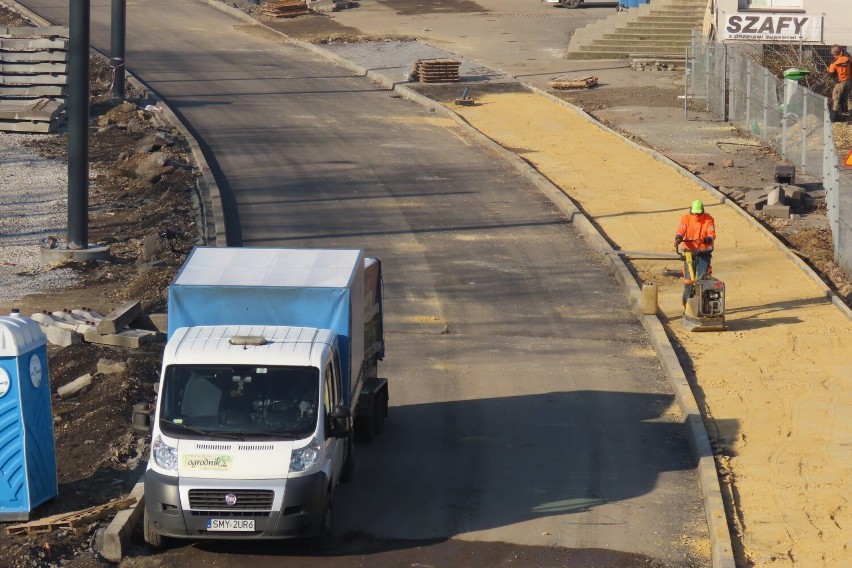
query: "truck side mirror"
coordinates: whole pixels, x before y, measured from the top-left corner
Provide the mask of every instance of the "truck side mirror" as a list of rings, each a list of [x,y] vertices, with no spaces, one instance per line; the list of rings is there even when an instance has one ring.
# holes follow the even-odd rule
[[[351,410],[347,407],[343,405],[338,405],[334,407],[329,415],[330,430],[329,434],[333,437],[340,438],[344,438],[350,436],[352,431],[351,424]]]
[[[151,433],[151,411],[147,402],[140,402],[134,405],[132,415],[132,424],[133,430],[137,433],[146,435]]]

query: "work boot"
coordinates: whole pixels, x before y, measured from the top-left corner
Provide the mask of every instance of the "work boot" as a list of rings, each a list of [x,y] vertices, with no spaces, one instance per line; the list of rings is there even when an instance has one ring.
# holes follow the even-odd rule
[[[829,118],[831,123],[837,122],[838,116],[838,115],[837,111],[831,110],[829,110]]]

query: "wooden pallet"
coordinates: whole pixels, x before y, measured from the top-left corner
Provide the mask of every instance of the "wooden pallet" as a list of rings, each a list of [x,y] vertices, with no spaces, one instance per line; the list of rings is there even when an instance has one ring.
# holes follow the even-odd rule
[[[445,59],[422,59],[416,61],[412,77],[417,79],[422,83],[427,83],[450,82],[459,81],[459,72],[460,62],[455,60]]]
[[[279,1],[265,3],[261,8],[262,13],[269,18],[288,18],[306,14],[308,13],[307,4],[306,0],[277,0]]]
[[[595,76],[576,75],[574,76],[562,76],[548,82],[551,87],[555,89],[577,89],[588,88],[597,84],[598,78]]]
[[[129,507],[137,502],[136,496],[112,501],[108,503],[73,512],[60,514],[21,524],[8,526],[5,528],[6,534],[12,535],[45,533],[60,529],[74,529],[113,514],[119,510]]]

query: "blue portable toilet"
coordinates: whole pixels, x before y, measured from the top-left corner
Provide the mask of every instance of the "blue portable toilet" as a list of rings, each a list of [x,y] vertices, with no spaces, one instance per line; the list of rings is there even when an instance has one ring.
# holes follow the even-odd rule
[[[0,317],[0,521],[28,520],[31,510],[58,495],[58,486],[50,389],[47,367],[46,338],[38,323],[13,311],[12,315]]]

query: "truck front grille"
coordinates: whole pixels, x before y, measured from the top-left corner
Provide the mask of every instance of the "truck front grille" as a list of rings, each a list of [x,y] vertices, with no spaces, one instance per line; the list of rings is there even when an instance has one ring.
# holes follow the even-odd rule
[[[271,490],[238,490],[216,489],[190,489],[189,494],[189,501],[191,510],[218,511],[246,510],[261,511],[271,511],[275,492]],[[235,495],[236,503],[229,506],[226,501],[226,495]]]

